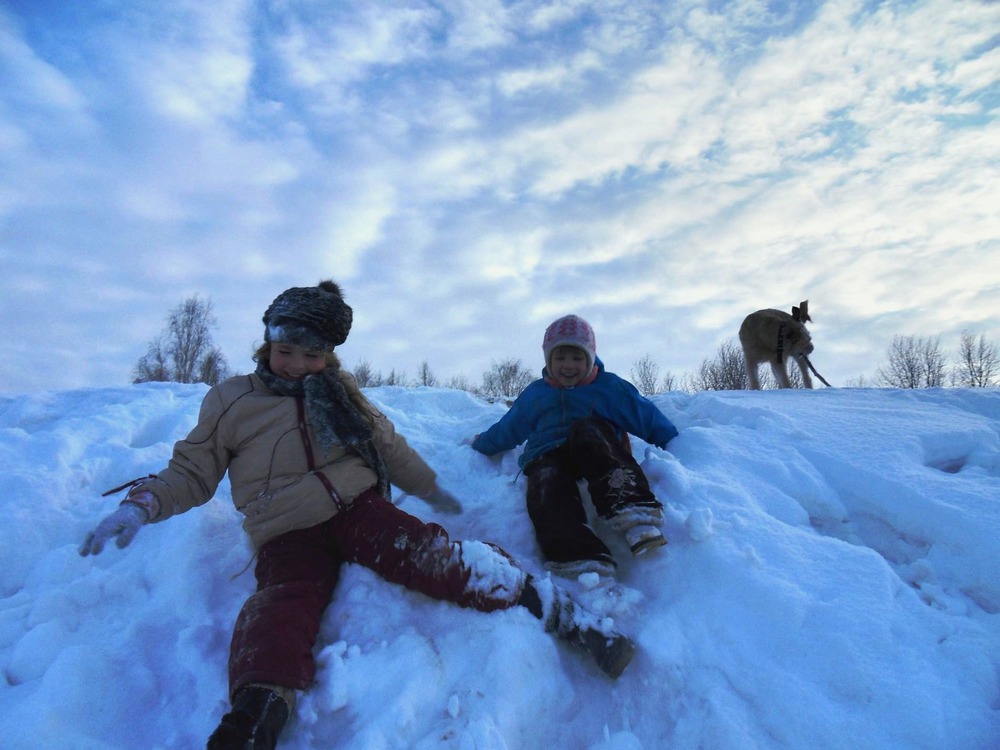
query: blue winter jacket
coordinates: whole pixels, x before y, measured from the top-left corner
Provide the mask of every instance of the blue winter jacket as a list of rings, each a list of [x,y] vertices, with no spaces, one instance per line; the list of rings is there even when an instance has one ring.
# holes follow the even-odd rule
[[[662,449],[679,432],[669,419],[648,399],[641,395],[632,384],[605,370],[602,361],[597,358],[598,376],[590,384],[568,388],[555,387],[542,379],[532,382],[517,398],[507,413],[473,441],[472,447],[481,453],[492,455],[512,449],[527,440],[525,449],[518,461],[523,469],[529,462],[566,441],[570,423],[586,416],[599,416],[611,422],[621,431],[629,433]]]

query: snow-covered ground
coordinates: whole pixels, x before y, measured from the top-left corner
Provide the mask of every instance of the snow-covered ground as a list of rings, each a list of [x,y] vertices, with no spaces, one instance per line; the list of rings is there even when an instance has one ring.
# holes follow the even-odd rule
[[[634,440],[633,448],[668,510],[668,547],[632,561],[609,529],[596,525],[622,561],[617,584],[571,583],[575,592],[636,639],[641,650],[624,677],[612,683],[582,656],[549,637],[526,610],[481,614],[424,598],[382,581],[363,568],[347,566],[323,626],[318,684],[303,696],[282,737],[282,748],[675,750],[844,749],[968,750],[1000,747],[1000,390],[827,390],[668,394],[653,399],[681,430],[666,452]],[[131,547],[81,559],[76,550],[88,530],[119,501],[101,492],[164,466],[172,446],[194,423],[205,386],[151,385],[0,396],[0,667],[0,746],[13,750],[200,749],[225,707],[225,668],[231,625],[253,582],[249,553],[225,484],[206,507],[142,530]],[[498,542],[534,572],[541,572],[513,454],[493,460],[473,452],[466,441],[500,416],[505,408],[453,390],[380,388],[368,392],[465,504],[463,515],[437,517],[418,499],[403,497],[403,508],[448,527],[454,538]]]

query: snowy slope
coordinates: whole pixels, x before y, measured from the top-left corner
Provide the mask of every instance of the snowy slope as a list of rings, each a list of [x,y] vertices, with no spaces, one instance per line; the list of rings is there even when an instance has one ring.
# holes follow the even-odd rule
[[[523,609],[488,615],[460,610],[385,583],[364,569],[348,565],[324,624],[318,685],[303,697],[282,738],[282,748],[433,749],[741,750],[818,748],[936,750],[1000,748],[1000,390],[828,390],[670,394],[653,399],[681,430],[666,452],[634,440],[633,448],[667,507],[669,547],[632,562],[608,528],[597,527],[623,561],[617,585],[572,582],[575,592],[639,641],[641,652],[621,680],[612,683],[576,653],[554,642]],[[0,746],[11,750],[201,748],[225,707],[225,668],[230,628],[253,583],[249,552],[224,483],[216,499],[192,513],[143,529],[131,547],[84,559],[76,553],[83,536],[119,498],[101,498],[102,491],[163,467],[173,445],[195,422],[204,386],[151,385],[0,396],[0,666]],[[445,524],[454,537],[498,542],[534,572],[541,572],[513,454],[494,460],[475,453],[465,442],[500,416],[505,408],[453,390],[380,388],[368,392],[467,507],[459,517],[435,517],[419,499],[400,498],[407,511]]]

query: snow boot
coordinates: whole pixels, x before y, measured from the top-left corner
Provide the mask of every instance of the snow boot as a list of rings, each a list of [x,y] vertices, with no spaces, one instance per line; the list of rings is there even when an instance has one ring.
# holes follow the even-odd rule
[[[583,649],[590,654],[599,668],[612,679],[617,679],[629,665],[635,653],[636,646],[627,636],[599,627],[597,616],[584,610],[573,601],[567,592],[548,579],[541,580],[529,575],[518,602],[541,620],[546,631],[555,633],[559,639]]]
[[[649,524],[642,524],[631,527],[625,531],[625,539],[631,551],[633,556],[638,556],[650,550],[666,545],[667,541],[660,530],[656,526]]]
[[[636,648],[634,642],[626,636],[617,633],[605,634],[595,628],[577,629],[573,639],[580,644],[593,658],[600,669],[612,679],[617,679],[624,671],[630,663],[635,653]]]
[[[241,689],[233,699],[232,710],[222,717],[220,724],[208,740],[207,750],[274,750],[279,735],[289,716],[289,705],[277,692],[266,687],[251,685]]]
[[[659,528],[663,523],[663,509],[655,499],[637,504],[625,504],[614,509],[612,513],[603,518],[612,527],[623,534],[633,556],[638,556],[650,550],[666,545],[667,541]]]

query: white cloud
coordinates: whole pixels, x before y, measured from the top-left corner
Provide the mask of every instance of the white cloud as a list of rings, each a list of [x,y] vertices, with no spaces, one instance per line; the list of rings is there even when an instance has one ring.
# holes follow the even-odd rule
[[[159,7],[139,5],[100,30],[101,54],[118,67],[117,74],[124,78],[132,96],[146,100],[153,116],[196,127],[210,126],[221,119],[241,117],[248,98],[248,88],[253,67],[249,11],[252,6],[247,0],[222,0],[210,4],[182,0]]]
[[[84,108],[85,101],[73,84],[59,69],[40,58],[21,36],[21,30],[11,15],[0,8],[0,66],[4,79],[4,101],[8,107],[15,103],[23,107],[36,107],[62,110],[62,116],[80,114]]]
[[[378,367],[414,370],[424,356],[436,370],[478,375],[505,352],[533,362],[543,325],[572,308],[600,321],[609,356],[626,363],[654,350],[673,371],[691,370],[734,331],[749,308],[789,305],[812,296],[824,345],[849,353],[835,365],[858,375],[904,323],[934,333],[979,324],[988,336],[1000,337],[996,303],[1000,136],[989,93],[996,84],[997,48],[991,45],[1000,5],[943,1],[872,7],[839,0],[808,6],[766,3],[563,2],[480,5],[465,2],[320,5],[292,2],[261,5],[240,3],[131,4],[103,14],[82,12],[72,29],[53,9],[0,14],[0,64],[18,76],[0,101],[0,154],[0,243],[12,296],[0,310],[5,322],[65,272],[77,275],[74,285],[107,301],[102,332],[122,349],[87,375],[122,378],[171,307],[193,292],[214,297],[225,347],[238,362],[258,333],[260,311],[281,288],[330,275],[344,281],[366,338],[355,345]],[[63,308],[38,309],[32,333],[75,330],[61,320],[86,316],[87,303],[67,298]],[[86,267],[67,263],[70,252],[93,258]],[[870,348],[866,359],[857,349],[856,330]],[[43,26],[62,46],[47,49]]]
[[[599,106],[588,106],[553,124],[521,128],[504,141],[499,156],[511,165],[508,170],[515,180],[530,177],[528,192],[546,199],[556,198],[577,186],[595,186],[608,179],[620,176],[629,168],[648,173],[675,162],[693,159],[712,144],[711,131],[692,132],[684,127],[685,119],[706,104],[712,84],[718,80],[709,63],[690,47],[673,52],[668,62],[633,81],[620,97]]]
[[[268,43],[278,54],[291,83],[307,92],[315,101],[309,104],[323,110],[340,109],[345,103],[344,87],[364,80],[374,68],[382,69],[424,59],[428,55],[429,33],[437,22],[438,14],[435,10],[402,4],[381,3],[377,5],[366,3],[354,3],[348,6],[336,6],[326,9],[285,6],[280,14],[282,30],[276,30]]]
[[[499,72],[497,84],[499,89],[506,97],[514,97],[524,93],[534,93],[559,92],[565,95],[567,87],[579,90],[582,78],[589,73],[602,70],[602,59],[592,51],[587,50],[574,55],[566,62],[558,61],[543,67],[532,65]]]
[[[588,0],[555,0],[551,2],[538,2],[534,0],[526,0],[518,5],[517,11],[524,14],[524,25],[526,29],[535,34],[547,32],[556,27],[562,26],[577,19],[592,3]]]

